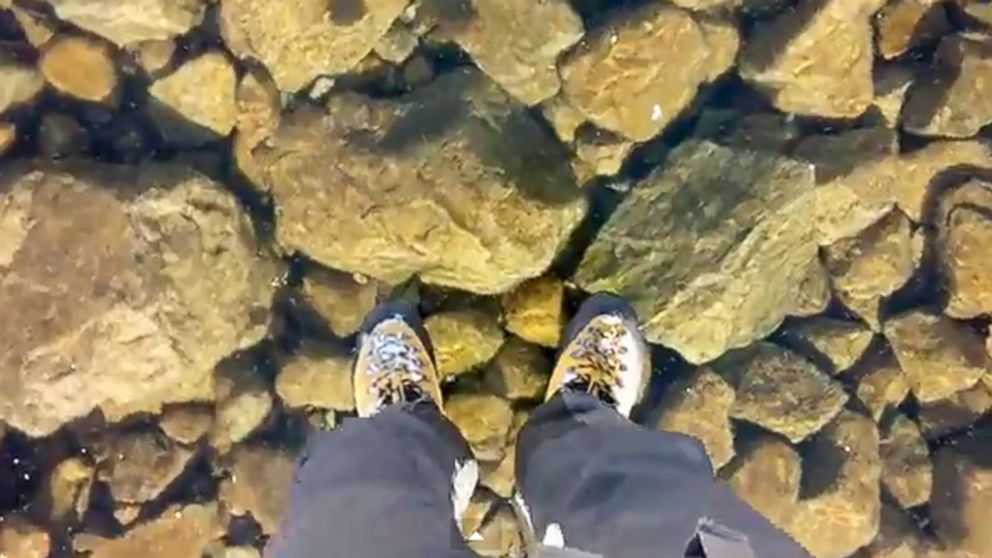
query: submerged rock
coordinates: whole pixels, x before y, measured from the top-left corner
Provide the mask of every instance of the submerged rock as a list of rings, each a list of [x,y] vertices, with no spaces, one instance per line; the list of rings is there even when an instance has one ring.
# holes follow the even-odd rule
[[[854,322],[822,317],[791,323],[784,332],[785,338],[798,349],[804,349],[815,353],[827,360],[831,366],[834,373],[841,373],[849,369],[861,358],[873,339],[873,333],[858,322]]]
[[[968,326],[941,315],[934,315],[921,312],[911,312],[886,322],[884,330],[910,386],[917,399],[924,404],[943,399],[975,385],[990,369],[989,356],[985,353],[984,339]]]
[[[27,6],[13,5],[11,0],[0,1],[0,6],[11,11],[29,43],[37,49],[41,49],[58,32],[56,21],[36,6]]]
[[[735,393],[733,387],[717,374],[706,368],[700,368],[689,377],[672,385],[668,388],[660,406],[661,412],[655,427],[660,430],[683,433],[698,439],[703,444],[715,470],[720,469],[734,457],[734,434],[730,419],[730,414],[735,402]]]
[[[851,130],[833,134],[815,134],[806,137],[794,147],[791,153],[793,157],[815,164],[817,183],[827,183],[838,178],[847,176],[864,167],[874,165],[895,155],[899,152],[898,133],[894,130],[878,127]]]
[[[0,418],[31,436],[43,436],[99,407],[111,422],[135,412],[158,412],[164,404],[213,398],[212,371],[223,356],[259,341],[266,331],[275,266],[258,254],[250,223],[233,196],[197,172],[169,166],[113,167],[92,164],[67,167],[7,166],[0,175],[0,225],[6,232],[0,247],[0,302],[6,317],[0,325]]]
[[[469,541],[469,547],[481,557],[492,558],[500,558],[510,556],[521,556],[524,550],[523,540],[516,514],[507,504],[503,504],[487,520],[478,531],[478,536]]]
[[[167,408],[162,415],[159,425],[163,432],[172,439],[181,444],[188,445],[196,444],[210,431],[214,419],[212,411],[206,406],[181,405]]]
[[[418,37],[405,25],[401,23],[401,20],[397,20],[379,40],[373,48],[373,52],[382,59],[399,65],[409,58],[418,46]]]
[[[40,527],[32,524],[18,516],[10,515],[4,517],[4,521],[0,522],[0,556],[12,558],[47,558],[51,549],[51,539],[49,534]]]
[[[510,400],[538,400],[544,397],[551,372],[551,364],[538,347],[529,344],[516,337],[511,337],[502,346],[484,373],[483,381],[488,391]]]
[[[163,72],[170,68],[177,51],[178,47],[175,40],[169,39],[153,39],[138,43],[128,49],[133,51],[137,62],[148,75],[156,79],[161,77]]]
[[[550,0],[539,2],[528,0],[476,0],[472,6],[472,17],[454,33],[455,40],[473,59],[481,70],[523,104],[534,105],[555,95],[561,86],[556,64],[559,55],[580,40],[583,34],[582,21],[566,0]]]
[[[174,72],[154,82],[148,91],[158,104],[152,106],[152,113],[168,138],[174,141],[185,143],[197,143],[228,135],[235,127],[238,117],[238,107],[235,96],[237,81],[235,68],[223,53],[212,50],[185,63]],[[188,123],[177,120],[186,119]]]
[[[115,435],[111,439],[105,453],[104,459],[98,469],[98,477],[108,485],[117,504],[140,504],[153,500],[163,493],[185,470],[193,456],[193,452],[179,445],[156,430],[146,430]]]
[[[879,531],[872,543],[868,546],[859,551],[859,557],[862,553],[865,558],[915,558],[923,556],[930,558],[939,558],[939,555],[926,553],[924,549],[920,534],[913,519],[897,506],[883,502],[881,510]]]
[[[769,334],[790,314],[808,312],[810,279],[820,275],[817,245],[840,230],[828,224],[842,215],[857,214],[861,207],[845,190],[816,188],[811,165],[772,155],[724,148],[707,142],[689,142],[673,150],[667,161],[624,199],[586,252],[573,280],[588,292],[608,291],[620,293],[630,300],[644,324],[647,340],[674,348],[693,364],[713,360],[731,348],[742,347]]]
[[[272,2],[268,0],[222,0],[220,15],[221,28],[226,45],[240,58],[259,60],[266,66],[281,90],[288,92],[300,91],[318,77],[325,75],[333,76],[345,73],[359,64],[369,53],[407,6],[409,0],[371,0],[331,2],[324,0],[294,0],[283,2]]]
[[[44,76],[32,66],[0,57],[0,113],[33,102],[44,88],[45,82]]]
[[[886,410],[899,406],[909,396],[909,386],[903,373],[898,363],[892,355],[887,353],[872,357],[872,362],[867,365],[868,369],[858,380],[856,391],[856,396],[866,407],[875,421],[879,422]]]
[[[305,346],[283,365],[276,379],[276,391],[286,406],[298,408],[306,407],[344,412],[355,411],[356,405],[352,376],[353,358],[338,352]]]
[[[796,443],[819,431],[840,412],[848,398],[842,386],[818,370],[814,365],[797,354],[767,343],[758,343],[753,348],[744,350],[740,382],[737,388],[736,400],[731,410],[731,417],[746,420],[783,435]]]
[[[477,532],[498,502],[499,500],[490,492],[483,490],[476,490],[472,495],[470,501],[461,518],[459,526],[463,537],[467,540],[473,536]]]
[[[523,283],[515,289],[501,298],[506,330],[529,342],[548,347],[557,347],[565,325],[565,318],[563,309],[564,293],[564,283],[556,277],[547,275]]]
[[[640,8],[629,11],[593,32],[561,65],[565,96],[572,105],[598,126],[634,141],[646,141],[661,132],[687,108],[696,97],[698,89],[726,72],[733,64],[739,45],[738,33],[734,27],[724,23],[698,19],[689,12],[660,3],[649,3]]]
[[[480,461],[498,461],[502,459],[514,417],[509,401],[493,395],[471,394],[455,394],[445,401],[446,415],[459,429],[475,455]]]
[[[260,183],[258,163],[252,155],[252,150],[272,136],[278,128],[282,107],[281,94],[271,77],[261,69],[249,68],[238,83],[235,95],[237,106],[236,129],[232,148],[235,166],[252,182]]]
[[[54,159],[65,158],[79,155],[89,147],[89,137],[87,131],[76,119],[69,115],[56,112],[46,112],[41,118],[37,132],[37,144],[41,155]]]
[[[885,5],[875,16],[878,33],[878,43],[879,53],[886,59],[894,58],[912,49],[939,38],[951,29],[946,14],[942,0],[896,0]]]
[[[18,136],[17,126],[13,123],[0,121],[0,158],[4,155],[12,148],[16,141]]]
[[[438,372],[442,379],[451,377],[471,371],[491,360],[498,352],[504,341],[504,333],[500,328],[496,316],[486,311],[473,309],[449,311],[431,315],[425,320],[424,325],[434,346]]]
[[[872,102],[874,96],[872,75],[873,53],[871,16],[886,0],[802,0],[795,9],[785,10],[770,22],[758,27],[752,40],[745,45],[740,58],[740,76],[767,94],[777,109],[788,112],[832,118],[853,118],[864,112]]]
[[[243,515],[250,514],[260,526],[264,534],[269,535],[275,533],[289,508],[289,490],[292,484],[295,467],[293,457],[283,451],[255,446],[239,446],[229,455],[229,466],[230,476],[221,482],[219,499],[229,512],[235,515]]]
[[[480,485],[487,487],[500,497],[508,499],[512,497],[516,487],[516,446],[511,444],[505,451],[503,459],[498,462],[487,462],[480,464]]]
[[[110,103],[117,89],[118,77],[110,47],[102,41],[82,36],[65,35],[58,37],[47,46],[43,52],[39,64],[40,69],[46,79],[57,91],[82,100],[100,103]]]
[[[818,558],[845,558],[872,541],[879,530],[881,504],[880,497],[880,480],[882,469],[879,453],[879,435],[875,424],[871,419],[844,410],[836,419],[812,440],[804,474],[804,486],[818,487],[820,491],[810,498],[802,499],[789,515],[786,524],[786,531],[802,544],[809,552]]]
[[[379,287],[377,282],[369,280],[358,281],[354,276],[319,266],[308,266],[304,276],[301,290],[303,297],[310,305],[327,323],[333,333],[340,337],[346,337],[358,331],[365,317],[376,305]]]
[[[799,453],[787,442],[776,436],[762,435],[746,445],[743,451],[721,472],[734,492],[775,525],[781,528],[786,525],[792,510],[799,498],[802,472],[802,463]]]
[[[963,138],[975,136],[982,127],[992,122],[992,103],[985,94],[985,84],[992,80],[992,41],[981,35],[951,35],[942,40],[935,56],[934,68],[931,73],[919,79],[910,91],[903,117],[903,128],[907,131],[918,135]]]
[[[215,409],[215,420],[210,429],[208,440],[211,446],[222,453],[227,452],[233,445],[242,441],[263,425],[272,410],[274,403],[272,395],[264,383],[255,378],[240,377],[225,377],[221,374],[215,383],[215,391],[218,399]]]
[[[206,4],[205,0],[129,0],[125,2],[118,0],[47,0],[59,18],[106,38],[120,46],[141,41],[157,39],[168,39],[185,33],[202,21]]]
[[[866,229],[857,237],[841,240],[827,247],[825,261],[837,297],[850,309],[862,317],[873,330],[881,331],[879,311],[883,300],[905,284],[915,271],[922,257],[923,247],[923,236],[913,233],[911,223],[902,212],[896,210]]]
[[[968,556],[992,556],[992,531],[988,527],[988,518],[992,516],[992,446],[992,431],[986,428],[975,433],[974,437],[965,439],[959,443],[943,445],[937,451],[934,458],[934,487],[931,503],[931,514],[938,536],[951,548]]]
[[[919,412],[919,420],[921,429],[926,438],[933,439],[970,427],[992,411],[992,390],[983,382],[979,382],[973,387],[956,393],[948,398],[933,402],[921,404]]]
[[[95,476],[95,469],[79,458],[67,458],[56,465],[49,476],[44,495],[48,516],[52,521],[57,522],[68,520],[82,519],[89,507],[91,490]]]
[[[108,538],[87,533],[77,534],[73,540],[73,548],[78,552],[88,552],[91,558],[119,558],[123,556],[141,556],[145,558],[201,558],[204,551],[211,541],[218,539],[224,534],[216,503],[169,507],[158,517],[147,522],[136,525],[118,538]]]
[[[904,415],[897,415],[891,423],[883,429],[880,445],[880,453],[883,467],[882,482],[887,490],[903,508],[909,508],[924,504],[929,501],[932,485],[932,468],[927,444],[915,422]]]
[[[257,150],[265,180],[274,194],[278,219],[277,240],[287,252],[302,251],[324,265],[344,271],[361,273],[390,283],[399,283],[415,273],[428,283],[487,294],[506,291],[522,281],[542,274],[584,215],[587,202],[575,187],[565,151],[552,134],[476,72],[460,69],[396,101],[375,100],[348,93],[331,98],[329,116],[302,110],[285,118],[270,147]]]
[[[874,79],[875,98],[872,106],[877,109],[881,124],[887,128],[895,130],[900,128],[902,110],[909,90],[916,76],[912,70],[898,63],[876,64]]]
[[[931,143],[922,149],[902,155],[887,168],[879,169],[878,179],[888,181],[898,205],[913,221],[920,222],[924,219],[926,201],[932,193],[931,182],[941,172],[954,167],[978,167],[984,169],[992,168],[992,152],[986,144],[978,141],[941,141]],[[906,107],[907,113],[913,109]]]
[[[622,138],[612,133],[597,129],[587,133],[582,133],[576,138],[574,150],[575,154],[572,164],[579,182],[584,184],[598,176],[610,176],[618,174],[622,169],[622,165],[634,148],[634,142]]]
[[[986,248],[992,244],[992,185],[977,180],[973,180],[956,189],[941,200],[937,223],[938,231],[937,241],[938,259],[945,289],[948,299],[944,312],[954,318],[967,319],[992,311],[992,266]]]

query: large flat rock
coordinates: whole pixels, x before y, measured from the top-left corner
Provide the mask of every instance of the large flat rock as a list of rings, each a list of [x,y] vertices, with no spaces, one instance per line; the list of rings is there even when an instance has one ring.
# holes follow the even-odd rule
[[[221,4],[220,23],[225,42],[234,54],[242,58],[257,60],[266,66],[282,91],[294,92],[304,88],[319,76],[343,74],[359,64],[372,50],[409,3],[408,0],[348,0],[337,2],[322,0],[223,0]]]
[[[110,40],[119,46],[123,46],[141,41],[169,39],[188,31],[202,20],[206,4],[203,0],[47,0],[59,18]]]
[[[575,186],[564,148],[520,106],[476,71],[455,71],[397,101],[382,101],[351,94],[332,97],[328,113],[305,110],[286,117],[268,146],[256,149],[265,185],[271,188],[277,205],[277,242],[288,252],[301,251],[329,267],[397,283],[417,273],[425,282],[486,294],[506,291],[528,278],[542,274],[586,212],[585,198]]]
[[[696,97],[698,89],[726,72],[732,65],[738,50],[739,38],[735,27],[722,23],[698,19],[689,12],[654,1],[616,18],[594,32],[562,63],[561,70],[565,94],[570,103],[597,125],[634,141],[645,141],[662,131],[688,107]]]
[[[0,304],[5,313],[0,327],[0,419],[32,436],[43,436],[99,407],[110,421],[138,411],[156,412],[166,403],[212,398],[211,371],[222,357],[258,341],[266,330],[275,268],[258,254],[250,222],[232,195],[199,173],[169,166],[119,168],[97,165],[62,167],[26,164],[6,167],[0,174]]]
[[[774,155],[726,148],[707,142],[688,142],[675,149],[664,164],[633,189],[610,218],[584,256],[574,280],[584,290],[619,292],[631,301],[645,325],[647,339],[670,347],[695,364],[715,359],[728,350],[744,346],[771,333],[787,315],[806,313],[808,280],[820,270],[816,247],[832,238],[852,234],[871,223],[881,206],[869,208],[847,187],[838,183],[816,187],[811,165]]]

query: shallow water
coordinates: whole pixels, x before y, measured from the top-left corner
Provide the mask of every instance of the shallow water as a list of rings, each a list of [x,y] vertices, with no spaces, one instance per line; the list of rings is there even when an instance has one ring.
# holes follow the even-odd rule
[[[312,427],[330,428],[355,413],[349,366],[363,317],[378,301],[406,298],[426,317],[449,401],[486,393],[497,429],[497,449],[512,453],[515,429],[542,398],[563,324],[592,291],[620,292],[637,310],[653,353],[652,386],[634,418],[647,427],[685,431],[702,439],[723,480],[819,557],[991,556],[992,542],[980,527],[991,512],[992,373],[987,346],[992,295],[985,245],[992,240],[989,134],[992,112],[984,87],[992,78],[989,4],[968,0],[570,0],[298,0],[291,5],[260,0],[16,0],[0,3],[0,482],[0,557],[111,555],[142,528],[159,529],[183,509],[207,531],[155,556],[232,556],[262,548],[281,517],[293,459]],[[488,530],[508,504],[496,497],[480,518],[485,555],[520,555],[520,540]],[[512,480],[490,471],[477,498],[496,495]],[[471,437],[476,416],[451,417]]]

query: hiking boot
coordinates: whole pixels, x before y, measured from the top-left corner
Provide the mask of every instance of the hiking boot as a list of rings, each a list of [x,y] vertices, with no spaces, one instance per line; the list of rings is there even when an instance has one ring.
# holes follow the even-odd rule
[[[598,294],[589,298],[580,308],[566,330],[562,347],[549,384],[546,400],[551,398],[560,391],[590,393],[625,417],[629,417],[634,406],[641,400],[650,377],[650,352],[638,328],[637,318],[632,308],[621,298],[607,294]]]
[[[366,319],[361,331],[358,353],[354,370],[354,384],[357,412],[360,417],[371,417],[389,405],[427,401],[442,409],[441,389],[435,365],[432,345],[419,317],[410,306],[404,303],[386,303],[373,310]]]

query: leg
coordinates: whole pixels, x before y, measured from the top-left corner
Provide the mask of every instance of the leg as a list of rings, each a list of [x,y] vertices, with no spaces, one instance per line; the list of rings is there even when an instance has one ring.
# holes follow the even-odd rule
[[[468,448],[457,431],[431,402],[387,406],[372,418],[347,420],[337,431],[314,433],[300,462],[291,491],[290,511],[281,531],[270,543],[265,556],[272,558],[464,558],[475,556],[465,545],[455,521],[453,482],[459,464],[471,463]]]
[[[689,556],[718,558],[809,558],[800,546],[732,494],[726,487],[714,482],[711,464],[700,443],[688,436],[642,429],[627,420],[631,409],[641,397],[651,372],[650,352],[639,333],[636,315],[624,301],[612,295],[595,295],[585,302],[565,332],[563,347],[549,383],[547,402],[537,409],[519,436],[516,460],[517,482],[525,521],[529,518],[533,533],[543,541],[566,547],[566,552],[555,551],[554,556],[597,556],[611,558],[682,558]],[[538,548],[538,558],[547,550]]]
[[[380,306],[366,318],[354,370],[355,401],[359,418],[348,420],[336,431],[314,433],[300,462],[290,496],[290,512],[282,530],[267,549],[266,558],[466,558],[474,556],[462,539],[458,523],[478,480],[478,468],[463,437],[441,412],[441,392],[429,338],[415,313],[406,305],[395,303]]]
[[[565,546],[609,558],[660,558],[694,556],[713,558],[808,558],[802,548],[714,480],[710,462],[698,441],[684,435],[646,430],[635,425],[590,394],[562,391],[537,410],[521,433],[518,444],[517,465],[518,484],[538,539],[544,538],[549,526],[560,530]]]

